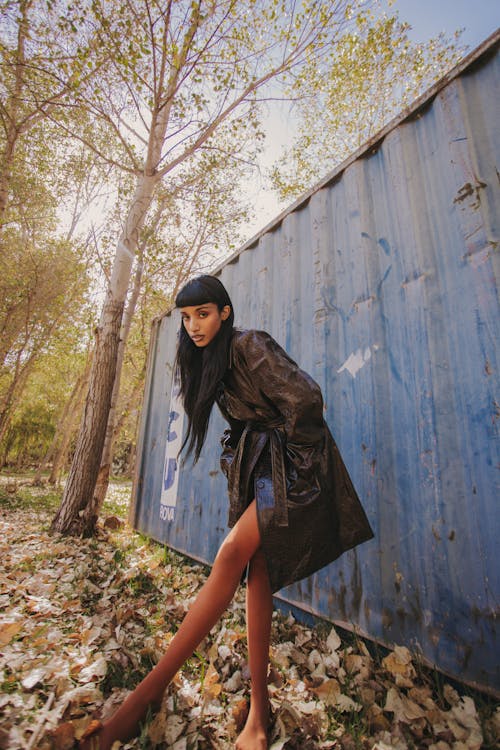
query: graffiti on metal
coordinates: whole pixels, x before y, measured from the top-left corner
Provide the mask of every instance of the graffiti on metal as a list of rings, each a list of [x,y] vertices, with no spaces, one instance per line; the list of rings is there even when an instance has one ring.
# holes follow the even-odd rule
[[[162,489],[159,514],[160,520],[170,522],[174,520],[177,501],[177,492],[179,477],[178,456],[182,443],[184,416],[184,412],[180,395],[180,384],[177,378],[172,378],[172,385],[165,454]]]

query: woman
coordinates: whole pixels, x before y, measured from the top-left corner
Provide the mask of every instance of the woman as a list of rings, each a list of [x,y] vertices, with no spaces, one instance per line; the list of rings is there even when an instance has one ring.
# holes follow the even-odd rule
[[[323,403],[320,388],[269,335],[261,331],[242,331],[233,328],[234,315],[231,300],[219,279],[205,274],[185,284],[175,299],[182,317],[177,356],[177,364],[188,427],[183,446],[198,459],[204,443],[213,406],[216,402],[229,425],[223,437],[222,469],[228,478],[230,532],[221,545],[210,574],[161,660],[106,723],[93,722],[82,741],[80,747],[108,750],[114,740],[131,738],[149,707],[158,708],[167,684],[228,607],[243,574],[247,572],[247,632],[251,681],[251,701],[247,722],[236,742],[237,750],[266,750],[269,719],[267,679],[273,592],[320,569],[345,551],[374,536],[323,416]]]

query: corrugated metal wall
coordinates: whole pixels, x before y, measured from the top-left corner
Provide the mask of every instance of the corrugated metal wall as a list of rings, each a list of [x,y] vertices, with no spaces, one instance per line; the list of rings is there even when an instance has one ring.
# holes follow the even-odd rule
[[[267,329],[323,387],[328,421],[377,536],[312,577],[281,592],[285,600],[386,643],[406,644],[448,673],[484,687],[500,689],[495,623],[499,590],[498,429],[500,413],[498,343],[500,339],[498,242],[500,233],[499,176],[500,70],[497,39],[487,44],[489,55],[475,56],[454,79],[445,81],[411,117],[388,128],[377,146],[357,155],[220,269],[220,277],[233,298],[238,326]],[[174,516],[160,512],[171,395],[171,372],[179,319],[175,311],[155,323],[150,358],[133,516],[137,528],[195,558],[211,562],[226,531],[227,504],[225,481],[219,470],[219,438],[224,426],[220,415],[214,413],[203,459],[180,470]]]

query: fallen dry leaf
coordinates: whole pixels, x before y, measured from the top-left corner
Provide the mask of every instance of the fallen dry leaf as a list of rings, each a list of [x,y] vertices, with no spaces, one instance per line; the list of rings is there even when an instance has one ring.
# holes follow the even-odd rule
[[[395,678],[396,684],[401,687],[406,687],[411,688],[416,674],[412,662],[411,654],[406,647],[396,646],[390,654],[382,660],[382,666]]]
[[[425,711],[416,703],[400,693],[394,688],[390,688],[387,694],[384,710],[393,713],[396,721],[401,721],[407,723],[425,717]]]
[[[0,646],[3,646],[9,643],[15,636],[19,634],[23,627],[23,622],[10,622],[0,623]]]
[[[45,675],[47,671],[45,668],[38,668],[31,671],[27,676],[22,679],[21,683],[24,690],[29,691],[33,689],[36,685],[40,685],[43,681]]]
[[[203,691],[204,697],[210,700],[218,697],[222,691],[222,687],[219,674],[213,665],[214,664],[210,664],[205,675],[203,686]]]
[[[370,705],[367,711],[367,715],[369,726],[372,732],[376,733],[388,730],[390,727],[389,719],[385,716],[381,707],[374,703],[375,704]]]
[[[104,521],[103,524],[105,528],[115,530],[121,528],[123,525],[123,521],[115,516],[107,516]]]
[[[166,719],[162,738],[170,745],[174,744],[180,736],[186,726],[186,722],[181,717],[174,715],[169,715]]]
[[[339,682],[333,678],[326,680],[316,688],[312,688],[311,691],[313,693],[327,705],[333,706],[336,705],[338,697],[339,697],[341,690]]]
[[[110,715],[165,651],[189,605],[205,579],[206,570],[171,551],[166,555],[161,546],[146,543],[124,523],[112,523],[94,539],[68,539],[46,533],[50,515],[0,506],[2,570],[0,574],[0,644],[0,675],[3,691],[0,695],[0,750],[62,750],[80,736],[92,718],[104,718]],[[410,747],[443,750],[476,750],[483,742],[481,722],[474,701],[446,683],[440,696],[435,694],[433,681],[417,675],[409,650],[398,646],[379,663],[361,639],[345,637],[333,626],[326,631],[300,625],[292,615],[273,614],[269,691],[275,719],[271,740],[273,750],[377,750],[406,750]],[[248,715],[249,677],[245,619],[245,591],[243,586],[218,624],[172,681],[161,709],[145,731],[153,747],[166,750],[232,750]],[[486,723],[489,745],[493,748],[500,729],[500,713],[490,713]],[[139,738],[127,742],[127,750],[144,746]],[[110,485],[110,493],[125,492]]]

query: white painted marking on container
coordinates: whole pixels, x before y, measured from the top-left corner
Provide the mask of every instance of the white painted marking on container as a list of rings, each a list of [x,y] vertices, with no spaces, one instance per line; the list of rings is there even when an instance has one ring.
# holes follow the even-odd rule
[[[372,351],[376,351],[378,349],[378,345],[374,344],[373,347],[365,347],[364,351],[360,348],[355,351],[357,352],[352,352],[342,365],[336,372],[340,373],[346,369],[352,377],[355,378],[358,372],[372,357]]]

